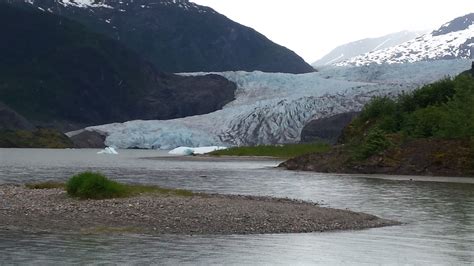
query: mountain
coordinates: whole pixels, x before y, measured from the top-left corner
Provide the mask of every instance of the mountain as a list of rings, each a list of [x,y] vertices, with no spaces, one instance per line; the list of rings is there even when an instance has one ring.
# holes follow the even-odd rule
[[[239,24],[218,13],[211,8],[198,5],[186,0],[8,0],[0,0],[14,5],[33,5],[39,9],[70,18],[83,24],[95,31],[120,41],[153,64],[161,71],[170,72],[223,71],[242,70],[251,71],[258,70],[268,72],[303,73],[311,72],[315,70],[295,53],[284,47],[274,43],[258,32],[250,28]]]
[[[221,110],[208,114],[171,120],[133,121],[90,127],[85,130],[107,135],[106,144],[122,148],[153,148],[170,149],[180,146],[196,147],[203,146],[237,146],[299,142],[302,130],[311,120],[328,117],[345,112],[358,111],[374,96],[385,95],[395,96],[402,92],[406,92],[449,75],[457,75],[471,66],[471,62],[466,60],[447,60],[432,62],[420,62],[409,64],[375,65],[356,67],[347,67],[325,68],[318,72],[300,75],[278,73],[246,72],[230,72],[216,73],[236,83],[238,87],[235,100],[228,104]],[[194,75],[203,75],[207,73],[197,73]]]
[[[439,29],[402,44],[385,49],[372,52],[363,55],[357,56],[345,61],[336,64],[340,66],[357,65],[355,66],[364,65],[375,63],[378,64],[387,63],[391,64],[396,63],[402,63],[422,61],[430,61],[444,59],[474,59],[474,12],[473,13],[457,18],[443,25]]]
[[[217,110],[234,99],[235,84],[218,75],[211,75],[200,77],[184,77],[156,71],[153,66],[116,41],[92,32],[76,22],[33,8],[17,8],[10,5],[0,4],[0,22],[2,26],[2,40],[0,44],[0,100],[11,109],[37,126],[53,127],[66,130],[74,130],[85,126],[139,119],[167,119],[207,113]]]
[[[384,49],[398,45],[415,38],[423,34],[423,32],[402,31],[375,38],[368,38],[345,44],[337,47],[331,51],[331,52],[312,64],[314,67],[318,67],[322,66],[331,65],[344,61],[356,56],[365,54],[371,52]]]

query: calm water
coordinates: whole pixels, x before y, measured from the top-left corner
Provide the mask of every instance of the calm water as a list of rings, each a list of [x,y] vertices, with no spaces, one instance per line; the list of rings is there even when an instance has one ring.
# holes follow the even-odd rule
[[[315,201],[327,206],[365,212],[407,223],[400,226],[357,231],[329,233],[234,236],[162,236],[156,237],[141,235],[104,236],[35,234],[23,232],[0,231],[0,264],[31,263],[50,264],[61,263],[216,264],[447,264],[474,264],[474,188],[473,179],[439,179],[439,181],[453,181],[458,182],[421,182],[379,179],[371,177],[321,174],[285,171],[273,168],[280,162],[269,160],[258,160],[250,161],[168,158],[164,152],[131,150],[123,151],[117,156],[97,155],[97,150],[34,150],[0,149],[0,183],[20,183],[49,180],[66,180],[70,175],[86,170],[101,171],[118,180],[136,183],[158,184],[162,186],[191,189],[195,191],[278,196]],[[152,160],[144,157],[159,157]]]

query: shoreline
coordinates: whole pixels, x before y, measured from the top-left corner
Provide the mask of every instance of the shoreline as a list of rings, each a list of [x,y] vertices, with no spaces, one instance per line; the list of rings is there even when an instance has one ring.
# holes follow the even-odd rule
[[[277,169],[281,169],[282,171],[301,172],[311,173],[323,175],[327,174],[333,176],[351,178],[377,179],[382,180],[399,181],[422,182],[448,183],[463,184],[474,184],[474,177],[451,176],[444,176],[412,175],[390,174],[376,174],[354,173],[349,173],[327,172],[320,172],[308,170],[293,170],[287,169],[283,167],[276,167]]]
[[[315,203],[279,198],[213,194],[198,194],[190,197],[152,194],[144,194],[136,197],[104,200],[79,200],[68,197],[65,191],[58,189],[35,190],[16,185],[0,185],[0,230],[22,230],[44,232],[70,232],[92,234],[115,233],[140,233],[156,235],[168,234],[185,235],[213,235],[301,233],[367,229],[401,224],[398,222],[384,219],[368,214],[322,207]]]
[[[143,157],[140,159],[157,160],[168,160],[170,161],[177,160],[200,161],[220,161],[224,162],[229,161],[229,162],[236,161],[266,161],[283,162],[289,158],[283,158],[267,156],[245,156],[223,155],[218,156],[208,155],[174,155],[176,156],[169,155],[171,156],[149,157]]]
[[[345,177],[362,178],[375,179],[397,181],[424,182],[448,183],[465,184],[474,184],[474,177],[459,177],[453,176],[455,177],[445,176],[434,176],[410,175],[388,174],[355,174],[333,173],[328,173],[328,174]],[[287,171],[293,171],[292,169]],[[306,172],[311,172],[310,170]],[[324,172],[320,174],[325,174]]]
[[[354,159],[350,149],[345,145],[334,146],[329,152],[308,154],[290,159],[280,164],[279,167],[290,170],[316,172],[337,174],[400,176],[440,177],[467,178],[474,178],[474,172],[471,155],[470,144],[462,140],[432,139],[428,138],[411,140],[395,146],[361,160]]]
[[[468,184],[474,184],[474,177],[464,176],[435,176],[411,174],[396,174],[398,173],[388,174],[352,173],[330,172],[321,172],[310,170],[298,169],[292,170],[280,165],[288,159],[276,157],[262,156],[230,156],[226,155],[222,156],[196,155],[198,156],[177,156],[155,157],[144,157],[140,159],[159,160],[180,160],[216,162],[248,161],[253,161],[274,162],[278,164],[273,168],[285,171],[297,171],[320,174],[324,174],[355,178],[363,178],[387,180],[400,181],[427,182],[451,183]]]

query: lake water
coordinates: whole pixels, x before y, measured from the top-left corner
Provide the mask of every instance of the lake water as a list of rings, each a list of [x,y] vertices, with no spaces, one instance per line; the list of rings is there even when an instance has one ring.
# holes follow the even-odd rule
[[[120,181],[161,185],[165,187],[190,189],[194,191],[286,197],[318,202],[325,206],[365,212],[389,219],[401,221],[405,225],[357,231],[301,234],[205,236],[92,235],[80,235],[33,233],[14,231],[0,231],[0,264],[34,263],[45,264],[83,263],[184,264],[268,264],[276,265],[313,264],[457,264],[474,264],[474,179],[464,178],[433,178],[436,183],[413,177],[392,177],[383,180],[373,176],[337,175],[287,171],[274,168],[280,161],[259,159],[247,160],[186,158],[174,157],[169,159],[163,151],[121,150],[119,155],[97,155],[95,150],[0,149],[0,183],[22,183],[49,180],[65,180],[72,175],[85,170],[100,171]]]

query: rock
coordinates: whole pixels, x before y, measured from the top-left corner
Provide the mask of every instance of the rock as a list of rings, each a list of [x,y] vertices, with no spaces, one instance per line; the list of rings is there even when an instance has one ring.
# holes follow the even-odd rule
[[[97,132],[93,131],[82,130],[80,133],[69,137],[73,143],[75,148],[99,148],[101,149],[106,148],[105,142],[106,136],[102,135]]]
[[[473,60],[472,65],[470,70],[467,70],[461,74],[465,75],[472,75],[470,76],[474,77],[474,62]],[[473,48],[473,56],[474,54],[474,46]]]
[[[26,119],[10,108],[4,104],[0,102],[0,130],[31,130],[35,129],[34,125],[33,125]]]
[[[311,142],[315,142],[319,141],[326,142],[330,144],[335,144],[340,136],[345,126],[347,126],[352,120],[355,117],[360,113],[357,112],[348,112],[344,113],[325,118],[313,120],[306,125],[303,129],[301,133],[301,141],[306,143]]]

